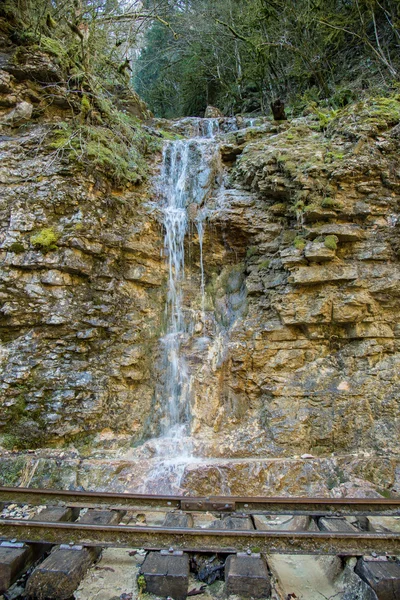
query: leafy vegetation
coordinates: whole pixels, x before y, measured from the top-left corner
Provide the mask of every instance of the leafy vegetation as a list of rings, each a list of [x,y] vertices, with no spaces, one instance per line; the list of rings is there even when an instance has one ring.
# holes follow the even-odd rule
[[[55,91],[53,85],[43,87],[42,95],[48,106],[52,105],[57,97],[66,108],[65,121],[58,124],[51,132],[50,147],[56,158],[63,156],[73,160],[87,171],[101,173],[117,185],[136,184],[146,176],[146,158],[148,154],[158,149],[157,138],[149,134],[142,125],[142,120],[152,116],[146,106],[133,89],[130,74],[132,70],[131,60],[136,47],[136,36],[146,22],[159,17],[149,8],[139,13],[118,0],[76,0],[70,3],[59,0],[5,0],[0,9],[0,27],[17,47],[13,57],[14,64],[29,64],[33,52],[45,52],[59,70],[61,80]]]
[[[171,26],[167,28],[157,21],[148,29],[135,74],[137,88],[158,116],[171,117],[202,113],[208,104],[216,105],[226,113],[268,111],[270,102],[278,96],[290,102],[289,111],[299,114],[304,110],[317,112],[323,130],[335,116],[335,111],[354,101],[370,86],[389,87],[399,79],[400,5],[397,0],[230,0],[187,0],[169,3],[165,10],[165,17]]]

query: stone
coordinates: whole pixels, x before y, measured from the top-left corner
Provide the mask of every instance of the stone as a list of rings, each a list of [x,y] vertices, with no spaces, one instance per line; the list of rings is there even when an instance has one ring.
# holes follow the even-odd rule
[[[209,525],[211,529],[232,530],[253,530],[254,528],[253,524],[249,516],[225,516],[221,519],[218,519]]]
[[[45,53],[30,47],[23,47],[19,46],[18,59],[10,61],[3,65],[3,69],[7,71],[20,81],[29,80],[37,81],[43,83],[61,82],[63,78],[61,69],[54,59]]]
[[[294,247],[290,247],[285,249],[280,252],[280,256],[282,261],[283,266],[288,269],[298,266],[308,264],[305,257],[303,251]]]
[[[5,124],[11,125],[12,127],[16,127],[25,123],[29,121],[31,118],[33,110],[33,106],[31,103],[24,101],[18,103],[12,111],[2,118],[2,123]]]
[[[290,277],[290,282],[295,284],[308,285],[312,284],[351,280],[357,279],[358,276],[356,267],[348,265],[334,263],[328,266],[321,266],[299,267],[297,270],[293,271]]]
[[[349,523],[345,518],[335,517],[327,517],[325,518],[320,518],[318,521],[318,526],[321,531],[332,532],[356,532],[359,530]]]
[[[11,78],[10,74],[5,71],[1,69],[0,70],[0,93],[3,94],[9,94],[12,90],[11,82]]]
[[[398,562],[387,560],[383,561],[379,560],[374,560],[368,561],[360,557],[355,568],[355,572],[366,582],[367,582],[376,593],[379,600],[398,600],[400,597],[400,566]]]
[[[230,555],[227,559],[225,567],[225,573],[226,591],[227,595],[236,595],[242,598],[269,598],[271,591],[270,579],[266,565],[264,561],[260,556],[252,555],[239,554],[237,555]]]
[[[223,117],[223,113],[217,108],[209,105],[207,108],[206,108],[204,117],[207,118],[218,118]]]
[[[305,531],[309,529],[311,522],[310,516],[297,516],[285,515],[279,516],[257,515],[252,515],[256,530],[267,531],[272,530],[295,531]]]
[[[315,243],[308,243],[304,250],[304,255],[306,259],[310,262],[314,262],[321,263],[330,261],[334,259],[337,251],[326,247],[324,243]]]
[[[357,323],[348,327],[348,337],[353,338],[394,338],[394,334],[392,328],[388,324],[384,323]]]
[[[189,576],[189,558],[187,554],[150,552],[147,556],[139,572],[144,578],[146,582],[146,592],[165,597],[171,597],[175,600],[185,600],[188,592]]]
[[[169,512],[166,516],[162,527],[169,528],[189,528],[193,527],[193,517],[190,513],[180,512]]]
[[[121,511],[115,510],[112,511],[108,510],[104,510],[90,509],[79,519],[79,523],[85,524],[102,525],[112,525],[119,524],[123,514]]]
[[[79,513],[79,509],[73,509],[69,507],[48,507],[34,515],[31,520],[35,521],[44,522],[63,522],[72,521],[76,519]]]
[[[336,235],[340,242],[356,242],[362,239],[365,235],[361,227],[353,224],[339,223],[330,223],[308,229],[308,235],[313,238],[321,236]]]

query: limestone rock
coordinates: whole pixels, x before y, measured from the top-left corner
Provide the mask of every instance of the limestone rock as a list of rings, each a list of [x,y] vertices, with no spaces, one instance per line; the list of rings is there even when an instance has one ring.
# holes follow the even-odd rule
[[[4,117],[2,119],[3,124],[8,124],[15,127],[20,125],[29,121],[32,115],[33,110],[33,106],[28,102],[23,101],[18,103],[14,109]]]
[[[1,69],[0,70],[0,93],[3,94],[7,94],[11,93],[12,89],[11,82],[11,78],[10,74],[5,71]]]
[[[217,108],[212,106],[207,106],[205,113],[205,118],[219,118],[224,116],[221,111]]]
[[[18,80],[32,80],[44,83],[59,82],[63,80],[61,69],[51,57],[43,52],[29,48],[20,47],[17,52],[10,61],[3,65],[3,69],[9,72]]]
[[[357,270],[353,265],[340,264],[336,263],[328,266],[318,266],[300,267],[291,274],[291,281],[295,284],[300,284],[305,285],[338,281],[355,280],[358,275]]]
[[[308,243],[305,248],[304,255],[307,260],[311,262],[315,262],[319,263],[331,261],[335,258],[336,250],[326,247],[324,243],[319,243],[315,242],[313,243]]]

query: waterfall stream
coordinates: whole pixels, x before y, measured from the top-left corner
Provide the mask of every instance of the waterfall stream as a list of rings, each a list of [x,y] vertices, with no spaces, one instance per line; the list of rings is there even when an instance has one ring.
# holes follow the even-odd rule
[[[179,493],[179,484],[186,465],[193,460],[190,432],[191,418],[191,374],[182,351],[182,346],[188,338],[193,327],[189,311],[185,311],[183,300],[185,276],[185,240],[190,219],[197,230],[200,248],[200,290],[202,315],[205,311],[205,284],[203,258],[203,242],[207,210],[203,205],[212,190],[221,171],[219,155],[219,147],[214,138],[219,131],[218,119],[201,119],[198,124],[197,135],[188,139],[167,142],[164,148],[161,172],[159,179],[159,191],[162,222],[165,231],[164,250],[168,267],[168,286],[165,310],[167,327],[162,340],[165,379],[160,403],[162,412],[161,423],[161,436],[152,442],[156,453],[156,465],[147,478],[146,491],[169,493]]]

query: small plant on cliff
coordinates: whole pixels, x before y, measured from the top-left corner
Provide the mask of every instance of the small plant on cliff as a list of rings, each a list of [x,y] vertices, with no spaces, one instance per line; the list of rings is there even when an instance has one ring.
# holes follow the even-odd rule
[[[57,249],[57,245],[58,237],[57,233],[51,228],[44,228],[36,234],[30,237],[30,242],[35,248],[40,250],[44,252]]]
[[[146,581],[144,576],[143,575],[139,575],[137,579],[137,583],[139,590],[139,598],[142,598],[144,591],[145,593],[146,587]]]
[[[337,245],[339,240],[337,236],[335,235],[329,235],[325,237],[324,242],[324,246],[329,249],[334,250],[338,249],[337,248]]]

